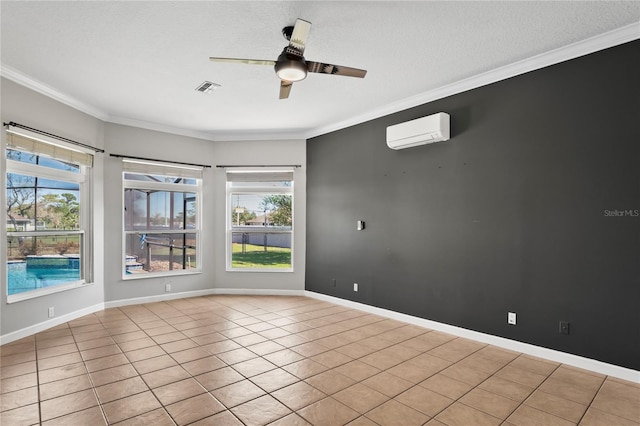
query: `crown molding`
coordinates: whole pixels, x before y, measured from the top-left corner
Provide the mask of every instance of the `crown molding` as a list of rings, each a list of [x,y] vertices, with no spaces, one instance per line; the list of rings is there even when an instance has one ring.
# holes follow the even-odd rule
[[[110,116],[108,120],[105,120],[109,123],[134,127],[149,130],[172,134],[210,141],[218,140],[216,139],[214,134],[210,133],[187,129],[176,127],[150,122],[117,116]]]
[[[307,140],[306,132],[298,130],[294,130],[288,131],[287,129],[283,129],[276,132],[267,130],[261,131],[241,132],[222,134],[216,134],[215,141],[274,141],[297,140]]]
[[[113,116],[102,110],[77,99],[28,76],[4,64],[0,64],[0,75],[14,82],[103,121],[211,141],[240,141],[308,139],[369,121],[417,106],[539,69],[638,39],[640,38],[640,22],[632,24],[498,68],[425,92],[398,101],[339,122],[306,130],[283,129],[278,131],[259,131],[220,133],[199,131],[175,127],[123,117]]]
[[[123,117],[115,116],[111,116],[108,121],[110,123],[123,125],[155,131],[190,137],[203,140],[220,142],[225,141],[243,141],[294,140],[305,140],[303,132],[282,130],[277,132],[265,131],[222,133],[208,132],[192,130],[170,126]]]
[[[635,40],[640,38],[640,21],[633,24],[614,30],[565,46],[501,67],[407,98],[401,100],[340,122],[312,129],[305,135],[307,139],[339,130],[414,107],[503,80],[532,71],[569,60]]]
[[[0,75],[18,84],[34,91],[91,116],[104,121],[108,121],[110,115],[102,110],[79,100],[31,77],[11,67],[4,64],[0,64]]]

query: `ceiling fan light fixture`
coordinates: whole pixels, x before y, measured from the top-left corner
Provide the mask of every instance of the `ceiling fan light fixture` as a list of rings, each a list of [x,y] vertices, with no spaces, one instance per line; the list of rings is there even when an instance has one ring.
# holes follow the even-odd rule
[[[282,32],[289,43],[282,51],[276,61],[257,59],[248,59],[221,57],[210,57],[210,61],[222,62],[241,63],[273,66],[277,77],[281,80],[280,84],[279,99],[288,99],[293,83],[304,80],[309,72],[332,75],[337,75],[364,78],[366,74],[366,70],[336,65],[322,62],[306,61],[304,55],[311,26],[310,22],[298,18],[294,26],[285,27]]]
[[[295,82],[300,81],[306,78],[307,74],[307,68],[306,64],[304,60],[294,59],[294,60],[286,58],[287,59],[279,59],[274,67],[277,75],[281,80],[291,82]]]

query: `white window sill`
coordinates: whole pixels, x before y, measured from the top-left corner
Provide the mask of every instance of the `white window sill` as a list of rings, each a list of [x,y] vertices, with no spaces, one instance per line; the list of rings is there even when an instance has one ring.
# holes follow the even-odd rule
[[[280,269],[274,268],[261,268],[263,269],[257,268],[226,268],[226,272],[254,273],[292,273],[294,272],[293,268],[284,268]]]
[[[168,272],[146,272],[142,273],[126,274],[121,277],[125,281],[144,279],[154,278],[171,277],[189,275],[193,275],[202,274],[202,269],[188,269],[186,270],[176,270]]]
[[[71,283],[53,286],[14,294],[7,296],[7,304],[19,302],[31,299],[61,292],[69,290],[84,287],[92,284],[90,283],[85,283],[83,279],[82,281],[71,282]]]

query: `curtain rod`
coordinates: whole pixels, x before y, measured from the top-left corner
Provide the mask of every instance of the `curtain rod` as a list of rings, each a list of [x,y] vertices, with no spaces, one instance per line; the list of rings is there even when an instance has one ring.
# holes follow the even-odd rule
[[[218,165],[215,167],[220,168],[268,168],[287,167],[300,168],[303,166],[299,165]]]
[[[66,138],[59,136],[30,127],[13,122],[3,123],[4,126],[7,127],[11,126],[25,130],[31,131],[38,134],[49,137],[72,144],[78,146],[84,147],[85,148],[90,149],[96,152],[104,153],[104,150],[79,142]]]
[[[161,160],[149,158],[132,156],[127,155],[115,154],[111,153],[110,156],[112,157],[121,158],[132,159],[136,160],[151,161],[170,164],[175,164],[188,166],[192,166],[206,168],[211,168],[211,165],[207,165],[191,163],[182,162],[174,161]]]

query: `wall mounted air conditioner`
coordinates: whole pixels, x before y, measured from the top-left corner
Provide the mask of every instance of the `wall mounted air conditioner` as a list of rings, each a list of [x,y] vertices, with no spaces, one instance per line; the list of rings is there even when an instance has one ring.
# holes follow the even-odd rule
[[[450,119],[449,114],[441,112],[439,113],[391,126],[387,127],[387,144],[389,148],[397,150],[426,144],[449,140],[450,134]]]

